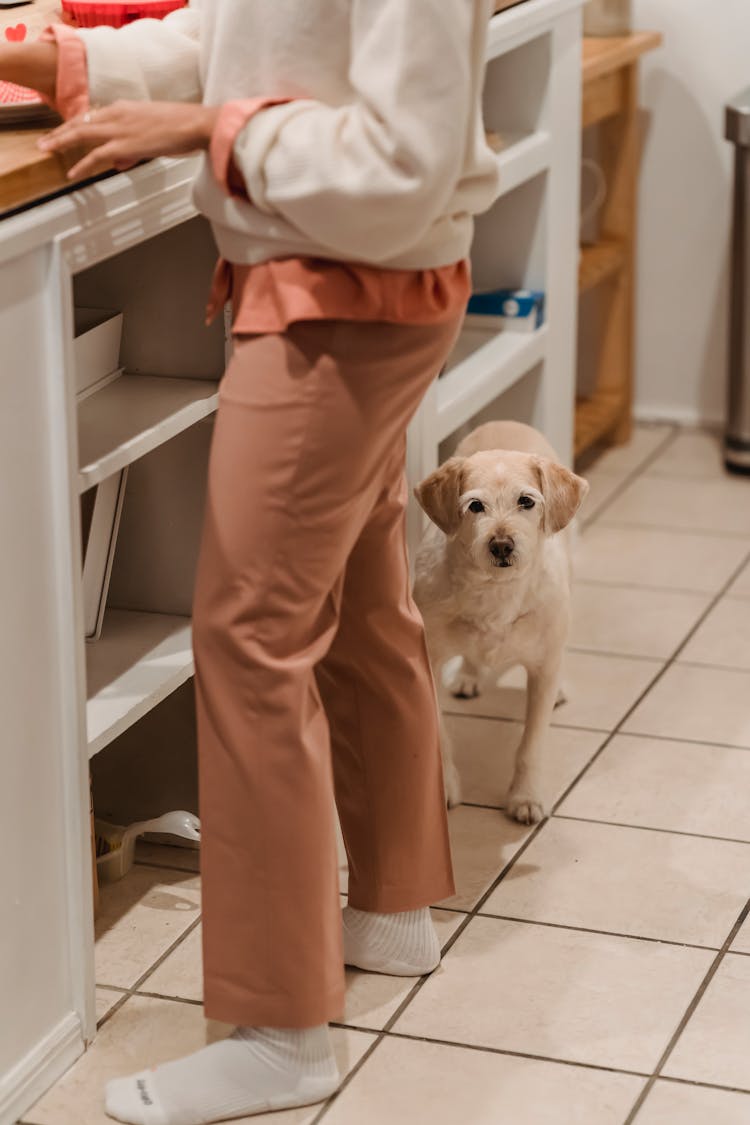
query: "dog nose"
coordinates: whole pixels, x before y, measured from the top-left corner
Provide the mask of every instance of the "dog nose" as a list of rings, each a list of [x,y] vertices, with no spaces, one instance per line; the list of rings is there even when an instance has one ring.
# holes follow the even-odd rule
[[[494,538],[490,540],[489,547],[490,552],[495,558],[502,559],[506,559],[510,556],[514,549],[515,543],[512,537],[505,537],[500,539]]]

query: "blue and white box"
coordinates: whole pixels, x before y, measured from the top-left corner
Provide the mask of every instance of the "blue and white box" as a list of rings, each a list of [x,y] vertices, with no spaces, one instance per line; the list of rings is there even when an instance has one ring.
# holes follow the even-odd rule
[[[536,331],[544,322],[545,296],[543,291],[523,289],[500,289],[495,291],[473,294],[468,304],[465,325],[471,327],[529,333]]]

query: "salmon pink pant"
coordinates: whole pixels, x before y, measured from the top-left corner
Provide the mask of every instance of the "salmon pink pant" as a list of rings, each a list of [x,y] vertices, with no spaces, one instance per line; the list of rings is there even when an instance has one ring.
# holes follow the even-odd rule
[[[209,472],[207,506],[196,588],[194,619],[202,832],[205,1005],[207,1017],[235,1024],[302,1028],[342,1017],[344,980],[335,814],[337,806],[349,861],[349,902],[360,910],[390,913],[423,907],[453,893],[434,688],[420,615],[411,596],[405,540],[405,428],[452,346],[459,326],[455,320],[431,327],[338,321],[299,322],[282,334],[240,336],[221,388]]]

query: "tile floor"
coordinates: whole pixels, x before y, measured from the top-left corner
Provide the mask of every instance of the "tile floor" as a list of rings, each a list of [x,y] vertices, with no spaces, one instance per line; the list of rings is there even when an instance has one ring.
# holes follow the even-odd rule
[[[271,1125],[409,1125],[415,1123],[480,1125],[742,1125],[750,1123],[750,710],[750,483],[725,476],[714,437],[659,426],[638,428],[630,445],[602,456],[588,473],[592,486],[577,551],[576,612],[566,673],[569,702],[554,715],[546,785],[552,817],[532,830],[510,823],[500,811],[523,706],[523,681],[515,674],[472,702],[447,701],[468,803],[450,813],[458,892],[433,911],[445,954],[442,967],[428,980],[395,980],[351,971],[345,1020],[333,1032],[346,1083],[327,1106],[251,1119]],[[150,846],[127,881],[105,890],[97,947],[99,1035],[90,1051],[25,1117],[29,1125],[104,1125],[100,1091],[108,1078],[191,1050],[228,1029],[204,1023],[201,1010],[199,887],[194,853]]]

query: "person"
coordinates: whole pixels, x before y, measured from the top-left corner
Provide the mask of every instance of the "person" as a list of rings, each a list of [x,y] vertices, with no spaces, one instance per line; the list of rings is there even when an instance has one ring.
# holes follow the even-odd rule
[[[66,118],[41,144],[50,153],[84,149],[70,175],[85,177],[161,155],[205,152],[194,190],[197,207],[211,222],[220,254],[210,306],[214,313],[232,296],[234,350],[219,391],[194,605],[203,891],[205,1013],[238,1029],[189,1057],[108,1084],[107,1114],[134,1125],[190,1125],[315,1102],[333,1094],[340,1081],[327,1027],[344,1009],[344,964],[388,974],[427,974],[439,963],[440,951],[428,906],[453,892],[435,696],[421,618],[411,597],[405,539],[407,425],[455,342],[469,293],[473,217],[496,197],[497,161],[485,142],[481,107],[489,0],[195,0],[161,21],[144,19],[120,29],[51,27],[38,42],[0,47],[0,77],[37,88]],[[336,806],[349,860],[348,906],[341,912],[336,844]]]

